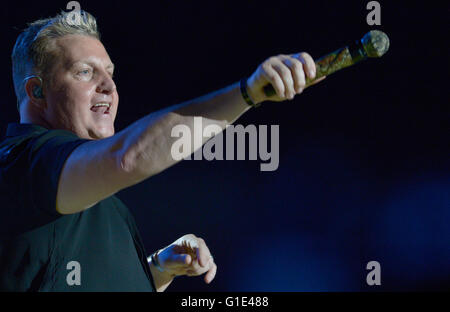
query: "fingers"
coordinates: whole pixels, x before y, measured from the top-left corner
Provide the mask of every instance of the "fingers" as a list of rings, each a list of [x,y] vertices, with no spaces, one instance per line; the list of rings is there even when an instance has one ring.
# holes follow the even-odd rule
[[[311,79],[311,80],[315,78],[316,72],[316,68],[315,63],[313,59],[308,53],[304,52],[293,55],[293,57],[299,60],[303,65],[303,69],[307,76],[307,77]]]
[[[295,96],[294,83],[292,72],[295,69],[289,69],[293,66],[289,59],[286,59],[284,55],[274,60],[272,67],[276,70],[279,75],[280,76],[283,83],[284,90],[284,94],[281,94],[281,97],[285,97],[286,98],[291,99]],[[286,62],[288,65],[287,67]]]
[[[295,95],[300,93],[305,89],[307,78],[313,80],[316,75],[316,67],[313,58],[307,53],[303,52],[298,54],[288,55],[279,55],[275,57],[271,57],[262,64],[263,74],[266,78],[271,83],[277,94],[277,96],[283,99],[293,99]]]
[[[211,257],[211,255],[210,251],[205,242],[202,238],[197,238],[198,244],[197,253],[197,257],[199,261],[200,266],[205,267],[208,263]]]
[[[328,76],[323,76],[318,79],[313,81],[310,85],[311,86],[316,84],[320,82],[326,78]]]
[[[304,88],[306,83],[305,74],[303,68],[303,63],[299,60],[296,58],[289,56],[287,56],[283,58],[283,62],[290,70],[294,83],[294,90],[297,94],[302,92]],[[294,95],[296,94],[292,94],[292,99]]]
[[[171,260],[172,260],[173,264],[177,264],[182,266],[186,265],[190,265],[192,262],[192,257],[188,254],[177,254],[179,255],[174,255]]]
[[[213,280],[216,274],[217,270],[217,265],[211,260],[211,267],[209,271],[205,274],[204,281],[208,284]]]
[[[195,276],[201,275],[205,273],[204,280],[206,283],[210,283],[215,277],[217,270],[217,266],[214,262],[213,258],[208,247],[203,239],[192,234],[189,234],[182,237],[166,248],[160,253],[161,259],[164,259],[164,268],[176,276],[182,275]]]
[[[282,54],[268,58],[258,66],[257,70],[247,79],[247,91],[250,98],[256,103],[260,103],[267,100],[280,102],[289,99],[293,99],[296,94],[302,93],[304,89],[314,84],[316,76],[316,65],[312,57],[305,52],[295,54],[287,55]],[[271,92],[267,93],[267,87],[268,83],[276,93]]]
[[[209,249],[204,240],[200,237],[196,237],[197,246],[196,251],[196,261],[192,261],[192,262],[187,272],[188,275],[193,276],[200,275],[206,272],[204,277],[204,281],[208,284],[213,280],[216,274],[217,270],[217,266],[214,262],[213,258]]]
[[[267,62],[262,65],[263,70],[263,74],[266,78],[271,84],[279,97],[281,98],[285,98],[285,86],[283,81],[280,76],[279,72],[278,72],[273,68],[271,63]]]
[[[204,274],[206,272],[205,276],[204,277],[204,281],[208,284],[213,280],[216,274],[217,270],[217,266],[214,261],[212,257],[210,257],[206,265],[204,266],[199,266],[201,265],[197,262],[193,262],[189,267],[186,272],[188,276],[196,276]]]

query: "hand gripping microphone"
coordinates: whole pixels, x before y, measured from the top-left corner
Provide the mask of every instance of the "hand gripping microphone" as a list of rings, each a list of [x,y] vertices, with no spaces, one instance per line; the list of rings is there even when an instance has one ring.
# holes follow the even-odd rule
[[[389,48],[390,43],[387,35],[381,31],[377,30],[372,30],[365,35],[362,39],[356,41],[351,44],[324,56],[316,61],[315,60],[316,68],[316,76],[313,80],[306,78],[306,87],[310,85],[315,80],[323,76],[327,76],[337,71],[355,64],[368,58],[375,58],[380,57],[386,53]],[[271,84],[267,84],[263,89],[267,97],[274,96],[276,92]]]

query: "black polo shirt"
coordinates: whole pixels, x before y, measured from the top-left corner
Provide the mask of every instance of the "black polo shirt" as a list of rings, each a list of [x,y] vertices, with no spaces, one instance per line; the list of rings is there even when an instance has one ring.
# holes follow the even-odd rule
[[[56,210],[56,194],[59,177],[64,163],[72,151],[81,144],[89,140],[81,139],[72,132],[64,130],[49,130],[38,125],[9,123],[6,137],[0,144],[0,291],[155,291],[155,286],[148,266],[145,250],[133,217],[125,205],[116,196],[111,196],[85,211],[69,215],[61,215]]]

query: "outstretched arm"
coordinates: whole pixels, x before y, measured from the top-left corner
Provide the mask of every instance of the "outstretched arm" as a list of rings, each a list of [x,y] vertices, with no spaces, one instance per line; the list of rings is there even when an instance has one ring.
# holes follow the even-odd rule
[[[145,116],[111,137],[82,144],[74,150],[67,160],[60,177],[57,195],[57,211],[62,214],[74,213],[87,209],[102,200],[125,188],[135,184],[168,168],[178,162],[171,154],[172,145],[178,138],[172,136],[172,129],[177,125],[183,125],[189,128],[195,138],[194,117],[201,117],[203,128],[210,125],[217,125],[223,130],[227,125],[232,123],[251,107],[243,99],[238,82],[223,89]],[[281,55],[269,58],[261,64],[247,81],[247,92],[254,103],[260,103],[264,101],[282,101],[289,99],[302,92],[305,87],[306,76],[313,79],[315,75],[315,65],[313,59],[306,52],[293,55]],[[275,95],[267,98],[262,88],[270,83],[276,91]],[[191,154],[209,139],[201,136],[204,140],[187,152]]]

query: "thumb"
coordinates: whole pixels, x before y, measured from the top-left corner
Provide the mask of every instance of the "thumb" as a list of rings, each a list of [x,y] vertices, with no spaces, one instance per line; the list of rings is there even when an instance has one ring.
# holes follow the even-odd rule
[[[180,265],[190,265],[192,261],[192,257],[188,254],[175,254],[171,259],[171,264]]]

